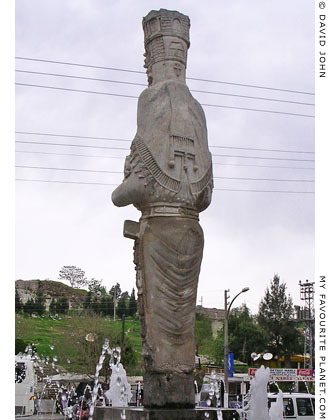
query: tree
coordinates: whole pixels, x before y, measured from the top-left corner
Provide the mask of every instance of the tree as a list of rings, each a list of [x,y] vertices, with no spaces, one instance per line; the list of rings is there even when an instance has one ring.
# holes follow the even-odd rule
[[[49,306],[49,310],[50,314],[55,314],[56,312],[56,301],[53,297],[52,299]]]
[[[119,283],[116,283],[116,285],[111,287],[109,294],[114,300],[118,300],[121,295],[121,288]]]
[[[108,296],[102,296],[101,298],[100,307],[100,311],[103,316],[112,316],[114,311],[114,307],[112,298],[111,297],[107,295]]]
[[[85,276],[85,272],[81,269],[75,266],[63,266],[60,271],[59,274],[59,280],[61,280],[68,281],[73,288],[86,286],[87,282],[87,278]]]
[[[31,318],[31,316],[35,309],[35,304],[33,299],[32,298],[28,299],[24,305],[23,308],[24,313],[29,314]]]
[[[234,358],[243,362],[251,363],[251,353],[256,352],[256,353],[263,352],[267,345],[267,337],[265,333],[257,323],[255,319],[251,314],[250,311],[246,305],[242,304],[240,307],[232,309],[230,312],[228,323],[229,337],[229,350],[234,353]]]
[[[293,321],[293,315],[294,311],[291,297],[286,295],[286,287],[285,283],[280,283],[280,277],[276,274],[271,282],[270,287],[267,287],[264,297],[259,306],[258,319],[259,324],[263,329],[267,336],[267,344],[268,350],[275,356],[277,356],[277,361],[282,356],[291,355],[302,350],[299,340],[299,333]]]
[[[63,296],[64,297],[60,297],[56,302],[55,309],[56,307],[56,313],[61,314],[65,314],[68,312],[69,308],[69,301],[67,297]]]
[[[123,315],[127,315],[127,299],[125,295],[122,295],[119,300],[118,302],[117,311],[116,311],[119,318],[122,318]]]
[[[195,323],[195,336],[196,356],[200,355],[200,351],[202,351],[204,355],[206,349],[211,347],[210,345],[213,341],[212,332],[211,319],[205,315],[197,313]]]
[[[41,291],[42,290],[38,290],[34,304],[34,312],[35,312],[40,316],[44,313],[46,308],[45,303],[45,299]]]
[[[22,301],[18,293],[18,291],[19,290],[15,289],[15,313],[18,313],[22,312],[23,308],[23,306],[24,306]]]
[[[137,310],[137,302],[135,296],[135,289],[133,288],[129,299],[128,310],[128,315],[134,317],[136,316]]]
[[[91,280],[87,281],[88,291],[92,293],[93,294],[101,295],[105,295],[107,293],[105,287],[101,285],[102,281],[103,280],[97,280],[93,278]]]
[[[92,292],[89,291],[87,294],[83,304],[83,306],[86,311],[90,311],[91,310],[92,296]]]
[[[19,354],[20,353],[25,353],[26,349],[28,346],[31,347],[32,350],[35,354],[36,352],[36,347],[33,343],[22,340],[24,339],[19,338],[15,338],[15,355]]]
[[[99,300],[97,295],[94,295],[91,302],[91,311],[92,311],[96,314],[100,314],[101,311],[100,304]]]

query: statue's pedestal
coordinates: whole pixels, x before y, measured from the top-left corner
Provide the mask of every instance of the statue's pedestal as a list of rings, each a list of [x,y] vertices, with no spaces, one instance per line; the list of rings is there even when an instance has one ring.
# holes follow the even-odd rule
[[[239,413],[234,409],[199,408],[193,409],[156,409],[137,407],[128,407],[124,408],[114,407],[95,407],[93,418],[93,420],[120,420],[124,419],[129,420],[203,420],[207,419],[212,420],[240,420]]]

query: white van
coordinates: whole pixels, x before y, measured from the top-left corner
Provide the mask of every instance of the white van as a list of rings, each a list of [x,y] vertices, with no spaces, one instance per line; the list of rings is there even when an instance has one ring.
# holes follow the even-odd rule
[[[34,394],[36,383],[36,376],[34,372],[33,362],[30,355],[16,355],[15,358],[15,415],[30,415],[34,414]]]
[[[283,393],[283,415],[284,419],[309,420],[315,420],[315,396],[311,394],[305,393]],[[268,395],[268,405],[270,409],[271,404],[276,402],[277,396],[276,392]]]

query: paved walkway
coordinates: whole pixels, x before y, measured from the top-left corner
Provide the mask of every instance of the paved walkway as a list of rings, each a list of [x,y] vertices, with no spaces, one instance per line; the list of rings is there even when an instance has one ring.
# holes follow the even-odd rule
[[[22,416],[17,416],[16,415],[15,420],[57,420],[64,420],[64,415],[62,415],[57,413],[53,414],[49,413],[44,413],[42,414],[29,416],[25,416],[21,417]]]

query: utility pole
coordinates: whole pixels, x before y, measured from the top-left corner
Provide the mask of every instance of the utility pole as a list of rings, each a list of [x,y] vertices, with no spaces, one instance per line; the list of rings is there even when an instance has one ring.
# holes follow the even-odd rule
[[[300,299],[306,302],[302,311],[302,315],[301,319],[305,322],[304,347],[304,368],[306,368],[306,354],[309,354],[308,368],[311,369],[313,368],[313,352],[314,330],[315,319],[314,310],[314,286],[315,282],[310,283],[307,279],[305,283],[299,281],[300,291]]]
[[[121,339],[121,360],[123,360],[124,352],[125,346],[124,348],[125,340],[125,314],[123,314],[122,317],[122,322]],[[122,362],[123,364],[123,361]]]
[[[224,307],[225,311],[224,328],[224,384],[225,388],[224,401],[224,408],[228,408],[229,387],[228,374],[228,350],[229,352],[228,345],[228,322],[230,310],[232,305],[234,301],[240,294],[245,292],[249,290],[249,287],[244,287],[232,300],[228,306],[229,293],[228,295],[229,290],[224,290]]]
[[[228,406],[229,385],[228,376],[228,300],[229,296],[228,294],[229,290],[225,290],[224,293],[224,307],[225,311],[224,328],[224,387],[225,385],[224,392],[224,407],[227,408]]]
[[[242,351],[243,361],[245,362],[246,360],[245,355],[247,351],[246,350],[246,337],[245,335],[244,340]]]
[[[117,299],[116,294],[114,294],[114,321],[116,321],[116,313]]]

